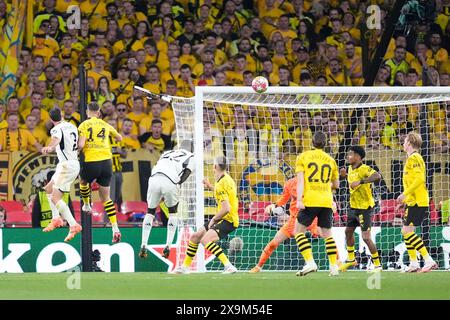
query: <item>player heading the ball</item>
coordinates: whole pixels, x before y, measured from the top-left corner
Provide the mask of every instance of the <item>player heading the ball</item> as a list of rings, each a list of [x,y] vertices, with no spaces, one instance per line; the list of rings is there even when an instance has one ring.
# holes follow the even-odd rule
[[[167,232],[166,245],[163,251],[163,256],[168,259],[170,252],[170,246],[173,241],[177,226],[177,219],[176,215],[179,202],[179,188],[182,183],[186,181],[194,169],[194,156],[192,152],[192,143],[186,140],[181,143],[179,149],[164,152],[152,170],[152,174],[148,181],[147,200],[148,209],[143,222],[142,229],[142,242],[139,257],[143,258],[147,258],[147,246],[157,206],[163,198],[169,212],[169,216],[167,228]]]

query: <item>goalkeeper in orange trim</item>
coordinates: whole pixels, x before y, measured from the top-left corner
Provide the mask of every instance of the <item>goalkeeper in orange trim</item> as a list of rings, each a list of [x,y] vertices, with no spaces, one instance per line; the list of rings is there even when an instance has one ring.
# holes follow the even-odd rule
[[[294,236],[294,230],[298,212],[297,203],[297,177],[294,177],[286,182],[281,196],[275,203],[270,205],[265,208],[265,212],[269,214],[277,214],[282,206],[286,205],[291,200],[289,209],[290,215],[288,221],[284,224],[271,241],[267,244],[262,253],[258,263],[255,267],[250,270],[250,273],[255,273],[260,272],[263,266],[277,247],[284,241]],[[318,236],[317,223],[317,217],[307,229],[315,236]]]

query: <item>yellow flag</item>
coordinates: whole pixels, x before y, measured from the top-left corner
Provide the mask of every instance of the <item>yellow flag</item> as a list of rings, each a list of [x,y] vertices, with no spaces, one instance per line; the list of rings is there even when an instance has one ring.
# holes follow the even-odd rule
[[[25,30],[25,20],[27,4],[30,0],[13,0],[10,11],[7,13],[7,17],[2,36],[3,38],[2,44],[0,48],[0,100],[5,101],[14,92],[16,83],[16,74],[18,69],[20,52]]]

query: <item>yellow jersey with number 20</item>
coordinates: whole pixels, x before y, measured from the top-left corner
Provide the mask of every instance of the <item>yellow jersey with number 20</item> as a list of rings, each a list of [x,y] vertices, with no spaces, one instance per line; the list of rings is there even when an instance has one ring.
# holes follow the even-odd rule
[[[304,152],[297,157],[296,164],[296,173],[303,172],[304,174],[304,185],[303,202],[306,207],[313,207],[332,208],[333,196],[331,186],[331,182],[338,179],[338,169],[335,160],[327,153],[320,149],[315,149]]]
[[[104,121],[95,117],[86,120],[78,126],[79,136],[86,138],[86,142],[83,151],[85,159],[83,160],[86,162],[92,162],[105,160],[112,159],[112,155],[109,137],[112,133],[113,136],[118,135],[117,131],[110,125]]]

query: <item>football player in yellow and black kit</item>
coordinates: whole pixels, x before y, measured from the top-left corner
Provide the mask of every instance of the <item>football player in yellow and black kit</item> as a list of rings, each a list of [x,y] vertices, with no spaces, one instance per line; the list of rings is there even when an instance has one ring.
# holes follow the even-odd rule
[[[350,209],[347,218],[347,223],[345,231],[346,239],[346,245],[348,256],[346,261],[339,268],[340,271],[346,271],[348,268],[356,266],[355,251],[355,243],[354,234],[356,227],[360,226],[363,239],[370,251],[374,267],[370,272],[380,272],[382,268],[377,248],[371,237],[371,226],[373,209],[375,205],[371,187],[372,183],[381,180],[381,175],[372,168],[362,162],[365,157],[365,150],[360,146],[353,146],[349,148],[347,159],[349,166],[347,175],[345,168],[342,168],[340,173],[342,177],[347,176],[350,192]]]
[[[297,208],[299,208],[299,212],[295,229],[295,238],[299,249],[306,263],[302,269],[295,275],[300,276],[308,275],[308,273],[317,271],[317,266],[313,257],[311,244],[305,235],[306,230],[316,216],[318,219],[319,235],[325,239],[326,250],[330,265],[330,276],[335,276],[339,274],[337,263],[337,248],[331,232],[332,224],[332,209],[333,197],[332,190],[339,188],[339,178],[337,165],[334,159],[330,155],[323,151],[327,141],[327,137],[323,132],[317,131],[313,136],[312,142],[314,149],[304,152],[297,157],[296,164],[296,172],[298,177],[297,198]]]
[[[426,184],[426,167],[423,159],[419,151],[422,144],[422,138],[418,133],[410,132],[405,139],[402,147],[408,156],[404,167],[403,176],[403,185],[404,191],[397,199],[401,206],[406,206],[403,218],[403,224],[402,233],[408,252],[410,260],[409,266],[402,271],[406,272],[428,272],[438,267],[436,263],[429,254],[421,238],[415,232],[415,226],[421,226],[422,222],[429,212],[429,196]],[[417,250],[425,260],[425,265],[421,270],[417,258],[417,254]]]
[[[104,205],[104,208],[112,225],[113,235],[113,243],[121,242],[121,234],[117,224],[116,211],[114,204],[110,197],[110,184],[112,176],[112,156],[109,135],[118,141],[122,141],[122,136],[110,125],[99,118],[99,105],[95,102],[91,102],[88,106],[87,111],[87,115],[89,119],[80,124],[78,129],[79,133],[78,145],[84,156],[84,160],[82,163],[80,173],[80,193],[83,203],[82,211],[87,212],[91,212],[90,199],[90,184],[95,180],[100,185],[99,192],[100,198]]]
[[[214,174],[216,182],[214,187],[206,178],[203,182],[208,189],[214,189],[214,194],[218,207],[218,211],[212,219],[208,221],[196,232],[191,237],[186,252],[186,256],[182,266],[178,267],[175,273],[188,273],[190,265],[195,256],[200,242],[208,251],[213,254],[221,261],[225,268],[223,274],[230,274],[238,271],[230,262],[224,252],[215,242],[220,239],[224,238],[239,226],[237,187],[235,182],[226,171],[226,159],[222,156],[215,159],[214,168]]]

